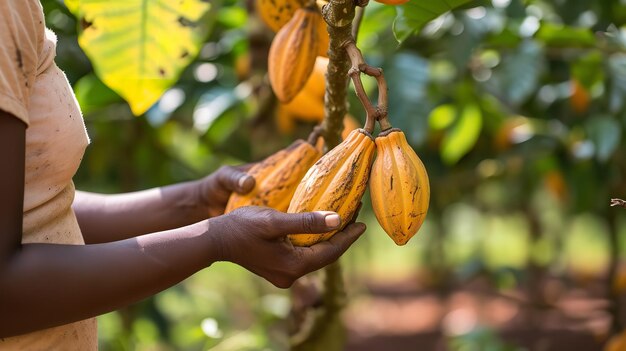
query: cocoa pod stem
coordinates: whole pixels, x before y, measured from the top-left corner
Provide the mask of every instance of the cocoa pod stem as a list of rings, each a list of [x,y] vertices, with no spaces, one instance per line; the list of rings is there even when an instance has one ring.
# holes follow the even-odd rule
[[[386,81],[382,69],[368,65],[365,61],[361,52],[353,40],[345,42],[344,46],[352,65],[350,69],[349,74],[353,82],[357,96],[364,107],[366,111],[366,123],[364,129],[373,132],[375,121],[379,121],[382,130],[390,129],[392,127],[387,117],[388,113],[388,90]],[[379,92],[378,97],[378,106],[373,106],[364,89],[360,75],[363,73],[376,79]]]

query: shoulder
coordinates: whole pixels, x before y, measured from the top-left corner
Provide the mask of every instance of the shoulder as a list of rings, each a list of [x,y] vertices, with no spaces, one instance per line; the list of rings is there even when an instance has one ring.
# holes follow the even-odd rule
[[[44,49],[45,31],[45,25],[43,11],[40,3],[36,0],[2,0],[0,6],[0,109],[12,114],[28,123],[27,111],[30,90],[34,83],[40,63],[40,58]]]

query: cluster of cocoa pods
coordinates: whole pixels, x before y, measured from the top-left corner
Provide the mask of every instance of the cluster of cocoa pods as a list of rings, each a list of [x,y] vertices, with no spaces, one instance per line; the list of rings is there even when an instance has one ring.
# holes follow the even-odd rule
[[[344,120],[343,142],[322,156],[323,144],[313,138],[308,141],[299,140],[253,166],[248,172],[257,179],[255,188],[246,195],[233,194],[227,203],[226,213],[239,207],[251,205],[264,206],[292,213],[315,211],[332,211],[338,213],[344,226],[352,220],[369,185],[373,210],[379,223],[396,244],[403,245],[416,234],[423,223],[429,206],[430,188],[427,174],[423,164],[408,143],[403,132],[396,128],[386,128],[374,138],[369,127],[360,128],[349,114]],[[278,113],[280,126],[281,116],[299,116],[305,120],[319,122],[324,116],[324,103],[325,77],[328,61],[325,57],[329,42],[324,20],[317,5],[306,5],[300,0],[257,0],[257,11],[268,26],[277,32],[270,48],[268,73],[272,88],[281,104]],[[341,228],[322,234],[291,234],[289,238],[295,246],[309,246],[332,237]]]
[[[367,130],[359,128],[350,132],[344,141],[323,156],[314,146],[302,140],[297,141],[286,149],[280,151],[257,164],[249,171],[257,180],[255,189],[247,195],[232,194],[227,207],[227,212],[239,207],[249,205],[261,205],[292,213],[315,211],[333,211],[339,214],[344,225],[351,221],[369,184],[373,210],[379,223],[396,244],[403,245],[416,234],[424,221],[429,205],[430,190],[427,172],[423,164],[408,143],[403,132],[396,128],[383,131],[375,139]],[[321,234],[295,234],[288,236],[295,246],[309,246],[328,239],[339,230]]]
[[[293,100],[304,87],[312,73],[318,56],[326,57],[329,46],[329,38],[325,23],[319,9],[315,3],[305,6],[297,0],[257,0],[257,9],[261,17],[269,27],[277,31],[271,44],[268,59],[268,71],[270,83],[278,99],[283,103],[288,103]]]

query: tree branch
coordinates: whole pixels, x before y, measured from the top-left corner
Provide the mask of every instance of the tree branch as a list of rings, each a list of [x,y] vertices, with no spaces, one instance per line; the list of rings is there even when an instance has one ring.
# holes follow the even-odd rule
[[[357,96],[363,105],[367,114],[365,128],[368,132],[373,133],[375,122],[377,119],[381,125],[381,130],[388,130],[392,127],[387,118],[388,114],[388,90],[386,81],[383,72],[382,68],[373,67],[366,63],[361,52],[358,48],[353,40],[345,43],[345,48],[352,65],[349,71],[349,74],[355,86]],[[363,87],[360,76],[361,72],[376,79],[379,91],[377,107],[373,106]]]
[[[322,14],[327,24],[327,28],[330,37],[329,58],[328,69],[326,75],[325,110],[325,119],[322,125],[324,130],[325,145],[329,149],[337,145],[341,142],[341,133],[343,129],[343,120],[347,112],[347,92],[349,61],[344,47],[344,43],[352,39],[352,23],[355,13],[355,6],[353,0],[332,0],[322,8]]]
[[[353,36],[355,42],[357,41],[359,29],[364,15],[365,9],[365,7],[357,7],[356,10],[355,17],[352,26],[352,38]],[[363,5],[358,5],[361,6],[365,6]]]
[[[622,199],[617,198],[613,198],[612,200],[611,198],[610,206],[613,207],[619,207],[626,208],[626,201]]]

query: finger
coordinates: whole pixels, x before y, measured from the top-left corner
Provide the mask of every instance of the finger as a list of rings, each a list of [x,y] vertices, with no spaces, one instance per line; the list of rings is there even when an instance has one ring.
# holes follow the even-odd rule
[[[304,265],[306,265],[305,269],[309,272],[319,269],[335,261],[362,235],[366,229],[365,223],[355,223],[349,225],[342,231],[335,234],[328,240],[313,245],[307,248],[305,247],[299,247],[295,249],[303,250],[302,256]]]
[[[246,172],[248,171],[254,166],[260,162],[250,162],[252,163],[243,164],[235,166],[232,167],[242,172]]]
[[[275,237],[282,237],[288,234],[319,233],[325,233],[340,228],[341,224],[341,219],[337,213],[328,211],[322,211],[299,213],[286,213],[275,211],[272,219]]]
[[[229,166],[225,166],[220,168],[217,174],[217,180],[221,187],[228,190],[243,194],[247,193],[253,189],[255,184],[255,179],[251,176],[244,172],[237,169],[237,168]]]

